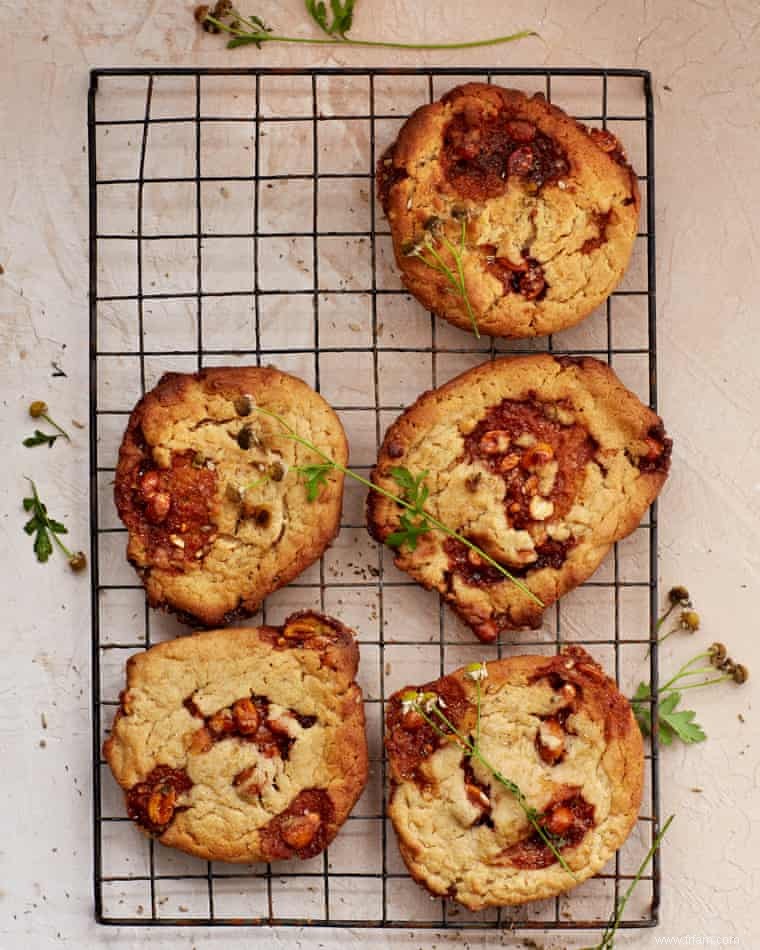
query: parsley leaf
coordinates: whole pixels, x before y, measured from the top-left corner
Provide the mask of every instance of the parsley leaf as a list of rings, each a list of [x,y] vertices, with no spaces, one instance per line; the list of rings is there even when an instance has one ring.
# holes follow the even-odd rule
[[[429,495],[429,488],[423,484],[429,470],[424,470],[415,477],[406,467],[396,466],[391,468],[390,473],[400,488],[402,500],[411,506],[412,511],[406,510],[400,516],[398,529],[390,534],[386,539],[385,543],[391,547],[398,548],[405,546],[410,550],[416,550],[419,537],[429,532],[432,526],[425,516],[424,505]]]
[[[698,723],[694,722],[696,713],[692,710],[675,710],[683,695],[675,690],[659,703],[660,732],[664,725],[671,734],[664,744],[670,744],[675,735],[688,745],[701,742],[706,739],[706,734]]]
[[[59,437],[59,435],[50,435],[45,433],[38,429],[35,429],[33,437],[32,435],[23,440],[22,444],[26,447],[34,447],[40,445],[47,444],[50,449]]]
[[[306,482],[307,498],[309,502],[313,502],[317,499],[321,487],[327,483],[329,473],[333,468],[332,463],[316,463],[311,465],[301,466],[294,466],[293,470],[303,476]]]
[[[403,546],[408,547],[411,551],[416,550],[419,537],[427,533],[431,530],[431,524],[423,517],[417,521],[413,520],[413,516],[406,511],[401,514],[398,529],[390,534],[384,541],[388,546],[396,548]]]
[[[418,474],[415,478],[407,468],[399,466],[391,467],[390,474],[402,490],[403,500],[414,506],[419,512],[429,496],[429,489],[423,484],[429,473],[427,469]]]
[[[645,682],[640,682],[634,695],[631,702],[635,717],[644,736],[650,736],[652,731],[651,716],[651,710],[648,701],[650,698],[650,692],[649,687]]]
[[[334,17],[330,32],[344,37],[351,28],[353,20],[353,13],[355,0],[346,0],[342,3],[338,0],[330,0],[331,9]]]
[[[72,553],[61,540],[59,536],[67,534],[67,529],[63,523],[52,518],[48,514],[46,505],[41,501],[35,483],[29,478],[32,494],[22,500],[23,510],[33,515],[23,526],[25,533],[30,536],[34,536],[33,550],[39,562],[46,563],[53,551],[53,542],[57,545],[67,558],[71,569],[75,571],[82,571],[86,565],[86,558],[83,552]]]
[[[325,4],[322,0],[305,0],[306,10],[312,18],[324,32],[329,34],[329,30],[327,22],[327,12]]]
[[[704,741],[707,737],[701,726],[694,721],[696,714],[693,710],[676,710],[682,698],[681,692],[671,691],[658,704],[658,742],[664,746],[671,746],[676,737],[688,745]],[[632,703],[635,716],[643,734],[647,736],[652,735],[652,720],[649,702],[651,695],[648,685],[641,681],[632,699]]]
[[[67,533],[65,527],[59,522],[51,522],[47,515],[47,508],[40,500],[35,487],[32,482],[33,495],[23,499],[23,506],[25,511],[34,513],[24,526],[24,530],[29,536],[34,535],[34,543],[33,548],[39,562],[46,563],[53,551],[52,541],[50,536],[51,532],[55,534]]]
[[[332,22],[328,24],[328,16],[325,2],[321,0],[305,0],[305,6],[308,13],[323,32],[330,36],[337,36],[345,40],[345,35],[350,29],[352,25],[355,0],[346,0],[342,2],[338,0],[330,0],[330,8],[332,15]]]

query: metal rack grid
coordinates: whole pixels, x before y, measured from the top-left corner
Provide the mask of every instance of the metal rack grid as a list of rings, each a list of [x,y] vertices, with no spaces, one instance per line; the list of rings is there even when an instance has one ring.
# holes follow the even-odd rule
[[[405,872],[384,814],[385,767],[381,739],[383,699],[406,681],[423,681],[470,660],[518,648],[550,653],[571,641],[588,647],[628,692],[639,678],[657,678],[657,648],[646,653],[657,606],[657,532],[654,506],[642,527],[614,550],[592,580],[549,611],[543,629],[485,647],[474,639],[437,600],[394,569],[389,554],[366,539],[359,497],[348,489],[341,535],[332,550],[289,587],[268,598],[261,617],[276,624],[292,607],[318,605],[359,628],[372,764],[368,790],[328,853],[308,862],[242,868],[202,862],[156,846],[133,830],[100,750],[113,713],[127,655],[184,630],[175,620],[150,610],[123,556],[125,538],[110,499],[116,448],[133,403],[164,371],[227,363],[273,363],[305,377],[336,407],[349,434],[354,467],[368,471],[385,427],[415,394],[480,361],[505,353],[541,350],[606,358],[651,407],[656,407],[653,103],[649,72],[625,69],[173,69],[93,69],[89,94],[91,484],[94,849],[95,914],[102,924],[305,925],[362,928],[489,929],[585,929],[603,926],[651,842],[659,821],[657,748],[648,747],[644,809],[631,838],[600,875],[565,896],[516,908],[473,914],[425,896]],[[388,228],[374,197],[374,163],[410,110],[470,78],[541,92],[590,125],[613,128],[629,148],[643,193],[641,230],[629,273],[611,299],[577,328],[533,341],[478,340],[431,317],[403,291],[392,269]],[[628,929],[654,926],[659,918],[660,872],[657,854],[621,924]]]

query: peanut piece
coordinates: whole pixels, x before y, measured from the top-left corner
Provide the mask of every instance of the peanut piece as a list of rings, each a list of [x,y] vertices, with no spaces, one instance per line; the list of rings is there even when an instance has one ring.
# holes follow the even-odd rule
[[[550,517],[554,511],[554,506],[552,502],[538,495],[534,495],[530,503],[529,509],[531,517],[537,521],[543,521]]]
[[[484,809],[490,808],[490,801],[487,795],[478,787],[469,783],[465,783],[465,790],[468,800],[477,807]]]
[[[322,626],[315,618],[310,617],[306,617],[295,620],[286,626],[283,631],[283,635],[286,640],[304,640],[309,639],[318,633],[322,633],[326,632]]]
[[[201,754],[208,751],[213,745],[213,739],[212,735],[206,727],[202,727],[193,733],[190,742],[188,750],[191,754]]]
[[[551,813],[545,822],[545,826],[553,835],[562,835],[569,829],[573,822],[573,813],[567,806],[559,805],[553,809]]]
[[[537,733],[537,749],[542,760],[549,765],[557,763],[564,753],[565,747],[564,731],[557,720],[552,718],[542,722]]]
[[[487,455],[494,455],[504,453],[509,449],[511,440],[508,432],[501,430],[493,430],[485,433],[481,438],[479,444],[482,452]]]
[[[147,807],[147,814],[149,819],[154,825],[159,826],[165,825],[170,822],[174,812],[177,796],[176,790],[170,785],[165,785],[154,790],[149,799]]]
[[[154,524],[158,524],[164,521],[168,514],[171,506],[171,495],[165,492],[158,492],[148,496],[145,511],[146,517],[148,521]]]
[[[216,713],[208,720],[207,727],[213,735],[220,736],[234,731],[235,725],[232,715],[229,710],[221,710]]]
[[[232,713],[235,721],[240,732],[245,735],[250,735],[256,733],[260,724],[260,715],[253,702],[248,697],[237,701],[233,704]]]
[[[552,446],[545,442],[537,442],[534,446],[524,453],[521,462],[524,468],[531,469],[543,465],[551,460],[554,456],[554,452]]]
[[[321,823],[321,818],[317,813],[307,812],[300,816],[294,816],[286,821],[282,828],[281,835],[286,844],[295,850],[301,850],[308,846],[314,838]]]
[[[499,467],[500,472],[505,473],[516,468],[519,463],[520,459],[518,455],[513,453],[510,453],[501,460]]]
[[[155,470],[149,470],[143,474],[140,480],[139,488],[142,494],[147,497],[157,492],[159,487],[159,473]]]

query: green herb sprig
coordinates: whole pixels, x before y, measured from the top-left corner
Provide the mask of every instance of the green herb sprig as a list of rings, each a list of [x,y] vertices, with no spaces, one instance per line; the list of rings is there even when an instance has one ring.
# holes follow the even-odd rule
[[[320,463],[303,466],[294,466],[290,469],[304,477],[309,502],[316,500],[331,471],[337,471],[394,502],[403,509],[399,530],[390,535],[386,542],[395,547],[407,546],[414,551],[419,536],[435,529],[460,542],[494,568],[538,605],[544,607],[543,602],[520,580],[473,542],[447,526],[424,508],[428,495],[428,488],[423,484],[427,471],[415,476],[405,468],[395,466],[390,473],[401,489],[401,494],[394,493],[376,484],[337,462],[313,443],[299,435],[279,414],[259,406],[252,409],[277,421],[283,429],[282,437],[298,443],[311,451],[321,459]]]
[[[742,685],[749,677],[748,668],[729,657],[725,645],[717,642],[686,661],[674,675],[653,690],[650,684],[640,682],[631,700],[635,716],[644,735],[653,735],[652,706],[657,705],[657,741],[664,746],[670,746],[677,739],[688,745],[704,742],[708,735],[696,720],[695,710],[680,708],[682,693],[687,690],[706,687],[729,681]],[[700,627],[700,618],[693,606],[688,590],[682,586],[672,587],[668,594],[668,605],[655,624],[653,634],[653,642],[660,643],[679,630],[694,634]],[[677,606],[683,608],[677,625],[664,635],[660,636],[661,627]],[[719,675],[710,675],[718,671]]]
[[[481,40],[445,43],[416,43],[357,39],[347,36],[352,24],[357,0],[329,0],[329,14],[326,3],[321,0],[305,0],[305,9],[312,21],[323,33],[324,37],[296,37],[277,34],[257,15],[244,16],[227,0],[218,0],[214,6],[203,4],[197,7],[194,12],[195,20],[208,32],[217,33],[222,32],[230,36],[227,47],[231,49],[247,45],[254,45],[260,49],[264,43],[275,42],[314,45],[343,45],[357,47],[389,48],[407,50],[443,50],[464,49],[496,45],[512,42],[538,34],[532,30],[523,30],[507,35]]]
[[[58,438],[62,437],[71,442],[68,432],[51,418],[47,404],[39,399],[30,404],[29,409],[29,415],[34,419],[42,418],[57,430],[56,434],[49,434],[44,432],[39,429],[35,429],[33,435],[24,439],[22,443],[25,447],[34,447],[40,445],[46,445],[51,449]]]
[[[448,250],[454,260],[455,268],[449,266],[435,245],[433,229],[427,228],[423,240],[406,250],[406,256],[416,258],[429,268],[443,275],[448,283],[463,302],[475,336],[479,340],[480,334],[476,316],[467,291],[464,270],[464,254],[466,249],[467,225],[466,216],[462,216],[458,246],[454,244],[443,231],[438,220],[434,219],[442,242]]]
[[[34,447],[40,445],[47,445],[50,449],[60,436],[57,434],[47,434],[36,428],[33,435],[24,439],[22,443],[25,447]]]
[[[677,738],[687,744],[699,743],[707,738],[705,731],[695,720],[696,714],[693,710],[678,708],[685,690],[707,687],[731,680],[741,686],[749,677],[747,667],[734,661],[726,655],[724,644],[714,643],[705,651],[699,653],[683,664],[674,675],[652,693],[649,684],[640,683],[631,701],[639,725],[645,735],[651,735],[653,731],[651,704],[653,700],[657,700],[658,717],[657,738],[660,744],[668,746]],[[720,675],[704,678],[718,670]]]
[[[23,508],[27,513],[31,513],[31,517],[24,526],[24,531],[29,535],[34,537],[33,548],[38,561],[42,563],[47,562],[54,549],[53,544],[57,545],[66,557],[72,570],[77,572],[83,570],[87,564],[84,552],[73,552],[61,541],[60,536],[68,533],[67,528],[61,522],[51,518],[48,514],[46,505],[41,501],[33,479],[27,478],[31,486],[32,495],[23,499]]]
[[[572,877],[577,880],[576,876],[564,858],[560,850],[564,843],[561,838],[551,833],[542,822],[544,816],[535,808],[529,805],[527,798],[516,782],[503,775],[484,755],[480,747],[481,689],[481,680],[488,677],[486,663],[474,663],[467,667],[465,674],[476,683],[476,733],[474,741],[461,733],[450,720],[443,710],[441,699],[435,692],[420,693],[412,689],[401,696],[403,711],[413,711],[420,715],[440,737],[447,741],[457,741],[464,749],[467,756],[478,761],[492,774],[496,781],[509,791],[517,802],[531,827],[549,849],[562,868]]]
[[[302,466],[293,466],[292,470],[303,476],[306,484],[307,494],[307,498],[309,502],[313,502],[318,498],[321,488],[327,483],[329,474],[334,468],[334,464],[325,462]]]
[[[585,950],[613,950],[615,936],[620,925],[625,908],[641,878],[654,857],[675,816],[671,815],[655,837],[651,847],[644,858],[628,888],[619,900],[607,926],[603,933],[601,941],[592,948],[585,948]]]
[[[416,549],[419,537],[431,531],[431,525],[424,512],[424,506],[429,494],[429,488],[423,484],[429,472],[425,469],[415,477],[404,467],[397,466],[390,469],[393,478],[400,487],[402,497],[411,507],[411,511],[403,511],[400,517],[399,528],[386,538],[386,544],[391,547],[399,548],[405,546],[412,551]]]

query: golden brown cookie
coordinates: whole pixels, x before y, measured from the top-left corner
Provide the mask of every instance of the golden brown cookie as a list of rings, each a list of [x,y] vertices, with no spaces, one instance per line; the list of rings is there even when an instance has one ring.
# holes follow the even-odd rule
[[[367,777],[367,752],[362,695],[354,680],[358,664],[358,648],[351,630],[334,620],[311,611],[292,615],[282,627],[234,628],[200,633],[159,644],[127,661],[127,683],[103,753],[125,793],[127,812],[140,828],[167,845],[208,860],[247,862],[314,857],[332,841],[363,790]]]
[[[636,236],[640,201],[637,181],[619,141],[608,130],[588,129],[542,97],[477,82],[454,88],[440,100],[415,111],[377,165],[378,192],[391,226],[395,254],[404,285],[430,310],[462,329],[474,329],[464,300],[445,275],[422,261],[437,263],[436,254],[456,277],[459,269],[450,245],[461,249],[462,273],[479,333],[521,338],[552,333],[579,322],[610,295],[626,269]]]
[[[387,430],[372,479],[378,486],[400,494],[391,469],[402,466],[415,475],[427,472],[424,484],[431,490],[425,509],[449,528],[470,540],[522,581],[547,606],[592,575],[614,542],[633,531],[667,479],[671,447],[659,417],[628,390],[606,364],[590,358],[577,359],[540,354],[489,361],[423,395]],[[527,594],[463,544],[434,530],[420,536],[415,551],[401,546],[394,562],[428,589],[436,589],[483,641],[495,640],[501,631],[541,625],[542,608]],[[402,511],[396,503],[373,491],[367,501],[368,530],[381,543],[399,528]]]
[[[639,813],[643,779],[643,741],[628,702],[587,653],[576,647],[559,656],[517,656],[487,663],[481,671],[458,670],[432,683],[400,691],[390,698],[386,719],[386,743],[391,779],[389,813],[398,837],[401,853],[413,877],[436,896],[450,897],[470,909],[517,904],[558,895],[598,872],[626,839]],[[477,686],[471,676],[478,676],[481,694],[479,750],[485,761],[522,792],[525,806],[536,810],[539,825],[572,873],[561,865],[552,849],[529,822],[513,791],[496,779],[493,771],[457,741],[443,737],[452,731],[432,712],[431,698],[461,735],[471,740],[477,735]],[[430,721],[440,725],[440,732],[408,706],[408,695],[426,694]]]
[[[133,410],[120,450],[115,479],[117,511],[129,530],[128,557],[144,581],[150,605],[170,608],[207,627],[254,613],[264,597],[293,579],[321,555],[339,530],[344,475],[332,471],[314,503],[308,501],[304,480],[287,474],[291,466],[315,461],[310,452],[284,436],[281,423],[256,409],[274,411],[302,436],[318,442],[339,464],[347,463],[347,441],[338,417],[324,400],[299,379],[270,367],[210,368],[195,374],[166,374]]]

